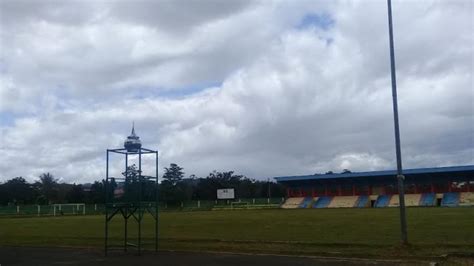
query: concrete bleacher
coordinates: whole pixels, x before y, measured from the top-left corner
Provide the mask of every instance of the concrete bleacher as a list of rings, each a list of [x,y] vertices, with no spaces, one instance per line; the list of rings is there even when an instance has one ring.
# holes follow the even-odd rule
[[[462,192],[461,194],[460,192],[459,202],[459,206],[474,206],[474,192]]]
[[[314,208],[313,205],[314,207],[314,203],[316,203],[318,201],[319,197],[314,197],[311,205],[309,208]]]
[[[382,195],[378,196],[376,201],[374,205],[374,207],[387,207],[391,201],[392,195]]]
[[[436,206],[436,194],[434,193],[425,193],[421,195],[421,200],[420,198],[419,206]]]
[[[313,198],[311,197],[305,197],[303,201],[302,201],[298,207],[301,208],[309,208],[311,207],[313,202]]]
[[[288,198],[281,206],[281,208],[287,209],[291,209],[298,208],[300,206],[304,199],[304,197],[295,197],[291,198]]]
[[[372,199],[376,199],[373,207],[379,208],[382,207],[399,207],[399,194],[394,195],[348,196],[336,196],[306,197],[296,197],[288,198],[280,207],[285,209],[308,208],[357,208],[370,207],[371,201]],[[450,192],[439,194],[434,193],[412,194],[405,194],[405,204],[407,207],[416,206],[436,206],[437,200],[442,197],[441,202],[441,206],[449,207],[460,206],[474,206],[474,192]]]
[[[330,202],[327,207],[330,208],[350,208],[354,207],[359,197],[357,196],[336,196],[338,197],[334,197]]]
[[[354,207],[359,208],[370,207],[370,200],[369,196],[365,195],[360,195],[362,196],[359,196],[354,206]]]
[[[410,207],[416,206],[420,206],[421,194],[405,194],[405,206]],[[399,205],[399,195],[397,194],[398,195],[393,195],[388,205],[388,207],[398,207]]]
[[[422,194],[405,194],[405,202],[406,206],[410,207],[411,206],[420,206],[420,205]]]
[[[392,195],[392,197],[390,199],[389,204],[388,202],[387,207],[398,207],[399,205],[399,196],[398,194],[396,195]]]
[[[315,201],[312,207],[315,208],[327,208],[331,202],[333,197],[329,196],[321,196],[321,198],[320,196],[316,202]]]
[[[460,193],[456,192],[447,192],[449,193],[444,193],[443,196],[441,203],[441,206],[448,207],[453,207],[458,206],[460,198]]]

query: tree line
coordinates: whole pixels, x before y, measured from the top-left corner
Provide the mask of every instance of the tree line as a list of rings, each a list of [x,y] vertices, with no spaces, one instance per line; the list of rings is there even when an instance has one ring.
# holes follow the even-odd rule
[[[38,204],[42,205],[60,203],[80,203],[78,202],[97,203],[102,202],[105,196],[100,194],[104,194],[104,189],[103,182],[94,182],[88,190],[81,184],[75,184],[62,183],[49,172],[40,175],[38,181],[31,183],[27,182],[23,177],[16,177],[6,181],[0,185],[0,205],[34,204]]]
[[[234,188],[236,198],[253,198],[284,197],[285,191],[282,185],[274,182],[257,180],[229,171],[225,172],[213,171],[205,177],[198,177],[194,175],[185,178],[184,169],[173,162],[169,167],[165,167],[158,189],[159,201],[170,204],[192,200],[217,200],[217,189]],[[38,181],[31,183],[27,182],[23,177],[15,177],[0,184],[0,205],[33,204],[80,203],[95,204],[105,203],[105,180],[97,181],[91,184],[71,184],[60,182],[50,173],[42,173]],[[127,190],[137,190],[138,172],[135,165],[131,165],[122,175],[129,181]],[[110,179],[109,184],[108,199],[114,197],[121,188],[119,180]],[[154,186],[144,186],[142,192],[143,200],[154,200]]]

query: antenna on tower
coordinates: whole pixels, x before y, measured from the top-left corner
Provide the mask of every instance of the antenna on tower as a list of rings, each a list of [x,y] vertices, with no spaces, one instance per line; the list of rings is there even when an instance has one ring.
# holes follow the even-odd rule
[[[132,128],[131,135],[127,137],[125,141],[124,142],[124,148],[129,152],[137,152],[141,147],[141,142],[139,136],[136,135],[134,128],[134,121],[132,124]]]

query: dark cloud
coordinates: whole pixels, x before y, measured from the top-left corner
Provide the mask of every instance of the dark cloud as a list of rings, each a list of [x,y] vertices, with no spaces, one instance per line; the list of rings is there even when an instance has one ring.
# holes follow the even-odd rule
[[[144,25],[163,30],[170,34],[180,34],[187,33],[203,24],[211,22],[215,20],[224,19],[243,11],[257,2],[246,0],[223,1],[217,0],[208,0],[204,1],[190,0],[177,0],[152,1],[144,0],[134,1],[120,0],[110,4],[109,15],[113,18],[118,19],[121,21],[129,21],[140,25]]]
[[[70,26],[80,26],[85,23],[90,22],[95,18],[90,14],[94,14],[97,10],[98,6],[94,2],[96,1],[79,1],[73,0],[69,1],[53,0],[40,1],[30,0],[2,0],[0,3],[0,20],[3,26],[8,27],[19,27],[17,30],[33,25],[36,23],[44,22],[64,24]]]

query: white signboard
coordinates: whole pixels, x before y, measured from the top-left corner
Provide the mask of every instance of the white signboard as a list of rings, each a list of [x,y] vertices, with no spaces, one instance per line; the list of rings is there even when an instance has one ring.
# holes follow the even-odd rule
[[[229,188],[227,189],[218,189],[217,192],[217,199],[234,199],[234,190],[233,188]]]

